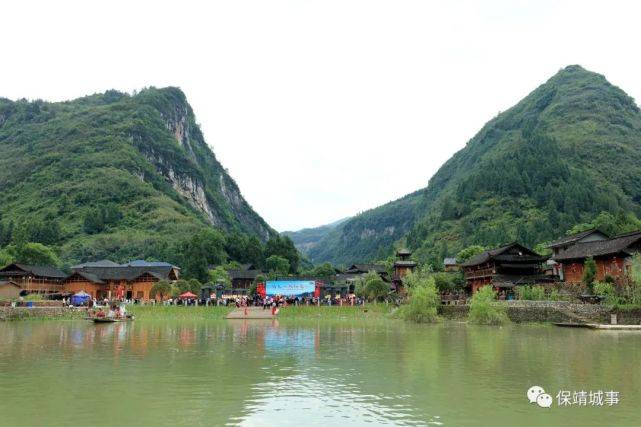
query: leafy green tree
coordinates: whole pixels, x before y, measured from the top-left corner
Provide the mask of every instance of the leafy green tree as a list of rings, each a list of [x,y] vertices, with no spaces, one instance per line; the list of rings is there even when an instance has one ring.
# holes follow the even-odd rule
[[[490,285],[487,285],[478,290],[471,298],[469,314],[469,318],[470,322],[479,324],[496,325],[502,324],[508,322],[506,307],[496,301],[496,293]]]
[[[212,229],[204,229],[193,236],[183,241],[180,247],[181,251],[181,266],[183,269],[183,276],[186,278],[195,278],[203,282],[208,279],[208,265],[220,265],[225,262],[227,257],[224,250],[225,242],[225,238],[219,231]]]
[[[471,245],[462,250],[457,254],[456,258],[458,263],[462,263],[487,250],[483,246],[475,245]]]
[[[276,275],[283,276],[287,274],[290,270],[290,265],[289,260],[285,258],[277,255],[273,255],[268,257],[265,261],[265,266],[271,275]]]
[[[585,260],[584,264],[582,281],[588,288],[590,292],[592,292],[592,288],[596,277],[597,269],[596,263],[593,258],[590,257]]]
[[[334,275],[335,271],[331,263],[326,262],[317,267],[313,269],[312,275],[316,277],[329,277]]]
[[[440,304],[440,296],[433,276],[419,277],[408,291],[408,295],[409,299],[408,304],[400,308],[400,315],[403,319],[413,321],[419,323],[431,323],[438,320],[437,309]]]
[[[225,288],[229,288],[231,284],[231,280],[229,274],[226,269],[222,266],[218,266],[213,269],[209,270],[209,280],[216,285],[221,284],[225,286]]]
[[[299,268],[300,258],[298,251],[289,237],[277,235],[268,240],[265,247],[265,254],[266,262],[269,257],[274,256],[278,256],[287,259],[289,263],[289,272],[296,274]]]
[[[3,257],[5,262],[8,263],[14,262],[35,265],[48,265],[57,266],[61,264],[59,257],[53,249],[40,243],[29,242],[24,244],[16,245],[10,245],[5,248]]]
[[[172,286],[170,282],[162,280],[157,282],[152,285],[150,292],[150,297],[154,299],[158,296],[161,301],[165,299],[171,295]]]
[[[189,282],[189,291],[199,296],[202,285],[202,284],[199,280],[195,278],[191,278],[188,282]]]

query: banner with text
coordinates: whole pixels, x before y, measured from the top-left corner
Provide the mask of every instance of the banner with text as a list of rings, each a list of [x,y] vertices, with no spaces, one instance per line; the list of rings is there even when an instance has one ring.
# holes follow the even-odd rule
[[[265,286],[266,294],[270,296],[278,295],[285,296],[313,296],[315,289],[315,281],[304,280],[279,280],[277,281],[267,281]]]

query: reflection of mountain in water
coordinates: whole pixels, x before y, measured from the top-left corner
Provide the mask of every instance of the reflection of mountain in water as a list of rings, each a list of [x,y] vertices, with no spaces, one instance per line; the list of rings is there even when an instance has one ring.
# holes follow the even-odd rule
[[[0,401],[3,425],[68,425],[76,425],[79,420],[91,420],[92,427],[119,425],[166,425],[179,426],[236,424],[253,425],[397,425],[425,424],[510,426],[526,413],[535,425],[565,426],[569,415],[576,425],[637,425],[637,409],[641,403],[641,373],[634,364],[641,345],[636,334],[595,334],[591,331],[560,329],[542,326],[477,327],[455,324],[420,326],[393,321],[369,322],[296,321],[285,319],[278,321],[147,321],[102,325],[85,322],[0,322],[0,383],[11,389]],[[524,392],[534,383],[554,391],[584,387],[609,387],[620,392],[626,403],[610,411],[572,410],[538,412],[527,404]]]

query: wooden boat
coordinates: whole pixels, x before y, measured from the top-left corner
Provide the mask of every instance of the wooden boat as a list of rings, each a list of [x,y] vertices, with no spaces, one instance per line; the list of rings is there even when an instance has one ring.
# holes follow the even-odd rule
[[[135,317],[131,316],[129,316],[125,318],[103,317],[93,317],[89,319],[96,323],[113,323],[120,322],[133,321]]]

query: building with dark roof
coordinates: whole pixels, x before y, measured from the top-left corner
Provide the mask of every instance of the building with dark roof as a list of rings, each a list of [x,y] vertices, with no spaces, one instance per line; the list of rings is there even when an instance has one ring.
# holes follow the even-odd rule
[[[553,255],[557,255],[561,252],[578,243],[584,243],[597,241],[601,241],[609,239],[609,236],[597,229],[592,229],[570,235],[569,235],[552,242],[547,245],[548,248],[552,249]]]
[[[404,291],[403,280],[406,275],[411,272],[417,267],[417,263],[411,260],[410,258],[412,254],[408,249],[399,249],[396,253],[397,258],[393,265],[394,271],[392,280],[393,290],[401,294]]]
[[[247,295],[254,282],[259,275],[264,274],[260,270],[252,268],[253,269],[239,269],[230,269],[226,271],[229,275],[231,283],[231,293],[234,295]],[[253,264],[248,266],[253,267]]]
[[[583,277],[584,263],[587,258],[593,258],[597,266],[596,280],[603,281],[608,275],[617,281],[624,281],[628,278],[631,271],[630,257],[641,250],[641,230],[616,236],[608,239],[575,243],[554,255],[552,259],[560,265],[559,274],[561,280],[570,283],[580,283]]]
[[[72,273],[65,278],[63,282],[64,291],[74,293],[83,291],[97,299],[128,299],[149,300],[152,286],[157,282],[163,280],[172,282],[179,279],[180,268],[164,262],[148,262],[140,260],[126,264],[118,264],[108,260],[80,264],[72,267]]]
[[[352,274],[359,275],[366,274],[371,271],[373,271],[386,278],[388,277],[387,266],[380,264],[353,264],[344,271],[345,274]]]
[[[455,272],[460,270],[457,260],[455,257],[445,257],[443,263],[444,271],[447,272]]]
[[[20,286],[20,288],[28,293],[56,293],[61,291],[62,287],[62,282],[66,275],[63,271],[51,266],[45,266],[29,265],[17,263],[13,263],[0,269],[0,280],[9,280],[14,282]]]
[[[550,282],[552,279],[544,274],[542,264],[547,258],[539,255],[530,249],[514,241],[510,244],[478,254],[467,261],[461,264],[467,284],[472,294],[485,285],[491,285],[496,288],[510,289],[518,285]]]
[[[20,286],[13,281],[9,280],[0,280],[0,300],[9,300],[18,298],[22,290]]]

